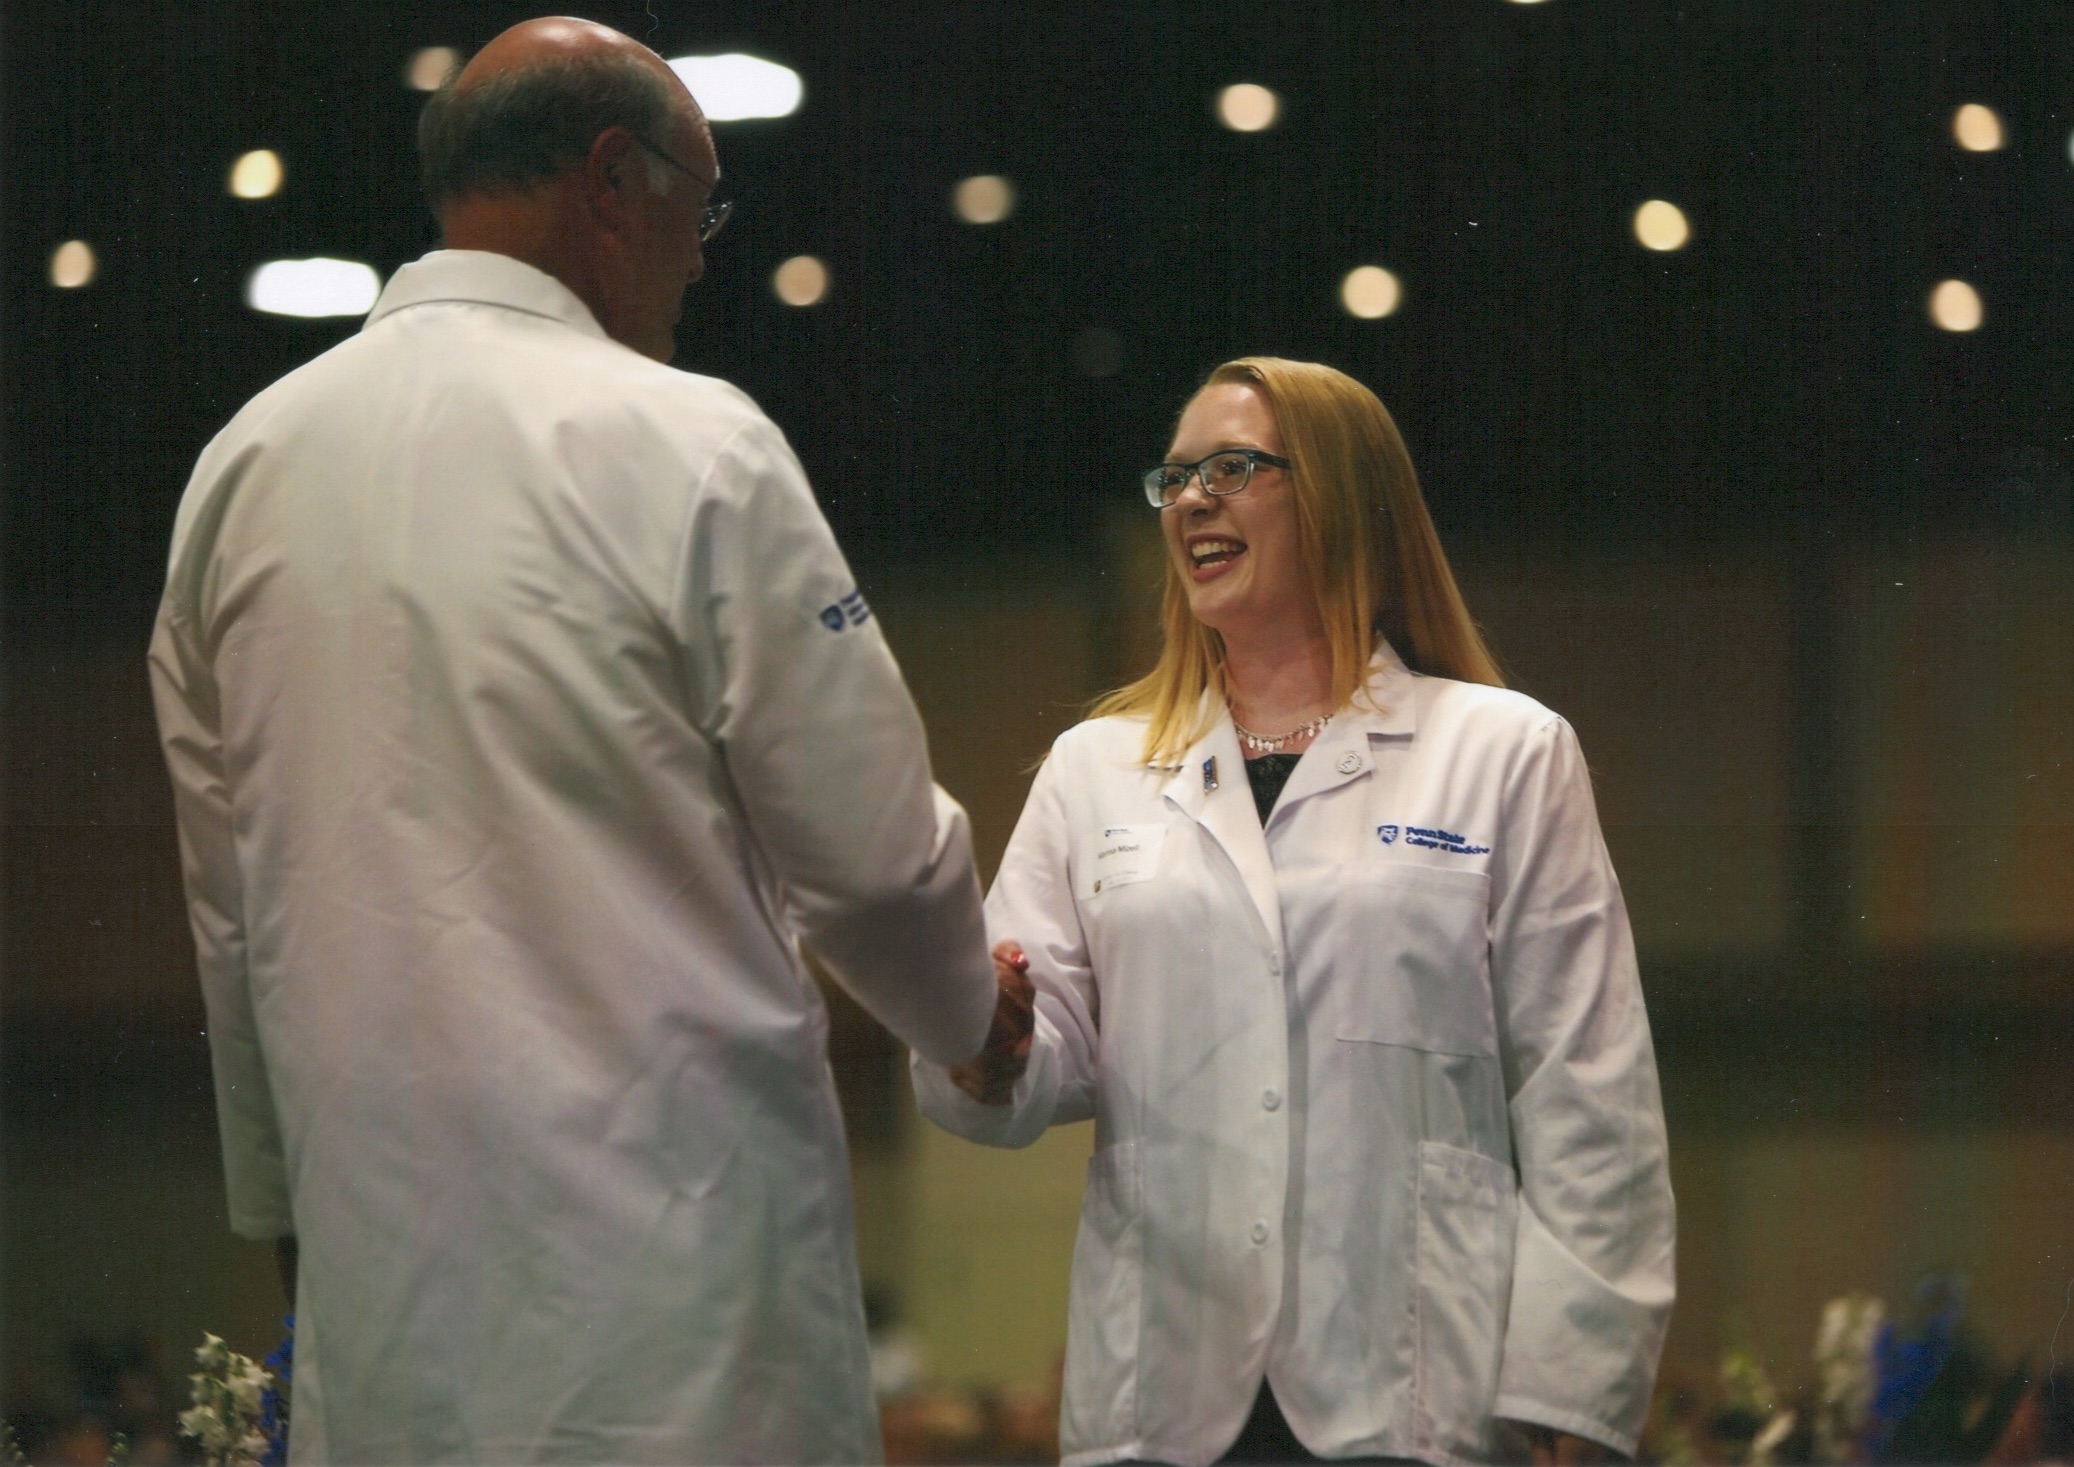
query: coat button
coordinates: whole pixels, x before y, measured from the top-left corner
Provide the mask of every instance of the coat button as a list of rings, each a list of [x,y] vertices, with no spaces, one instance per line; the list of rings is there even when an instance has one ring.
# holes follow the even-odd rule
[[[1277,1110],[1280,1106],[1282,1097],[1277,1089],[1273,1087],[1268,1087],[1263,1091],[1262,1098],[1263,1107],[1270,1112]]]
[[[1263,1245],[1269,1240],[1270,1230],[1268,1224],[1264,1221],[1256,1221],[1249,1232],[1252,1240],[1256,1245]]]
[[[1362,762],[1360,756],[1352,752],[1341,755],[1337,766],[1340,773],[1351,774],[1359,770]]]

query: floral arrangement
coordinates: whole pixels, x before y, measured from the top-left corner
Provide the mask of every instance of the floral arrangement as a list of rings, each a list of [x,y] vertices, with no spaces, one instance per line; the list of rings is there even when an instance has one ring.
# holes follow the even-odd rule
[[[2074,1400],[2067,1401],[2066,1371],[2049,1372],[2046,1381],[2034,1383],[2026,1364],[2007,1371],[1994,1366],[1964,1326],[1965,1282],[1953,1276],[1935,1276],[1920,1283],[1904,1319],[1891,1318],[1880,1299],[1858,1293],[1834,1299],[1824,1307],[1814,1341],[1812,1382],[1789,1394],[1778,1390],[1760,1358],[1745,1349],[1724,1352],[1711,1401],[1692,1390],[1669,1387],[1658,1398],[1643,1456],[1669,1467],[1692,1467],[1701,1462],[1767,1467],[1797,1464],[2007,1463],[2065,1459],[2074,1441]]]
[[[287,1333],[281,1345],[261,1363],[230,1349],[222,1339],[205,1331],[204,1342],[194,1353],[201,1369],[191,1377],[193,1405],[179,1417],[182,1434],[197,1442],[209,1467],[285,1467],[293,1348],[293,1315],[284,1320]]]

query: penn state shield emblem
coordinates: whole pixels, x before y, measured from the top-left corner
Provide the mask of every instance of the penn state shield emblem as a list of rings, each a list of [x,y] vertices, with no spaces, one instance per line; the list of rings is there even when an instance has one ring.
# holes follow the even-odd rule
[[[1377,833],[1381,842],[1386,845],[1393,844],[1398,838],[1401,828],[1395,824],[1384,824],[1377,827]]]

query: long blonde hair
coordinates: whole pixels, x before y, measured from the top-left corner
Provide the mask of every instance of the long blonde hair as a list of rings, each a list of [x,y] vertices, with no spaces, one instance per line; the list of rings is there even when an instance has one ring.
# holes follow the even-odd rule
[[[1362,692],[1377,641],[1384,637],[1412,671],[1501,687],[1502,676],[1465,604],[1431,521],[1409,456],[1389,411],[1366,386],[1329,366],[1265,357],[1248,357],[1226,363],[1210,373],[1202,390],[1229,383],[1254,387],[1267,399],[1290,459],[1302,570],[1315,595],[1329,645],[1334,707],[1345,706]],[[1192,616],[1180,572],[1168,556],[1162,604],[1163,646],[1151,672],[1099,700],[1090,714],[1147,717],[1145,756],[1150,764],[1173,764],[1215,720],[1215,707],[1225,696],[1223,639]]]

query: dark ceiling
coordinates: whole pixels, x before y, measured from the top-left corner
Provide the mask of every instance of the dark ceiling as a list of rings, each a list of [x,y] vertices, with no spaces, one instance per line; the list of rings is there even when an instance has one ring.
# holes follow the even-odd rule
[[[1398,416],[1451,541],[1673,542],[1917,536],[1951,524],[2065,532],[2074,395],[2074,4],[1767,0],[1364,0],[1360,3],[926,0],[906,4],[615,1],[585,10],[673,55],[747,49],[801,71],[808,98],[795,117],[718,129],[738,211],[686,306],[678,361],[744,385],[792,436],[844,541],[860,559],[996,555],[1094,545],[1104,506],[1128,504],[1190,385],[1220,359],[1259,351],[1332,361],[1374,385]],[[389,272],[434,243],[413,179],[414,93],[399,78],[415,47],[474,47],[531,10],[516,4],[137,3],[121,6],[12,3],[4,11],[8,602],[19,610],[136,613],[154,600],[174,503],[196,451],[248,395],[357,327],[259,316],[241,304],[244,275],[273,255],[345,254]],[[1012,176],[1021,202],[1007,223],[976,229],[951,217],[947,191],[978,171]],[[1343,273],[1374,261],[1405,281],[1404,309],[1382,321],[1354,320],[1337,303]],[[1255,136],[1220,129],[1211,99],[1242,79],[1282,94],[1281,125]],[[1638,248],[1628,219],[1651,196],[1676,201],[1694,221],[1693,243],[1671,255]],[[1971,280],[1987,303],[1983,329],[1953,336],[1926,320],[1926,293],[1947,275]],[[773,298],[771,269],[800,251],[830,262],[833,294],[807,311]],[[287,188],[257,204],[226,196],[230,160],[263,145],[287,160]],[[1994,106],[2013,141],[2000,153],[1961,152],[1949,118],[1967,100]],[[100,252],[101,278],[78,292],[48,285],[49,251],[76,235]],[[1091,327],[1121,344],[1109,376],[1082,370]]]

